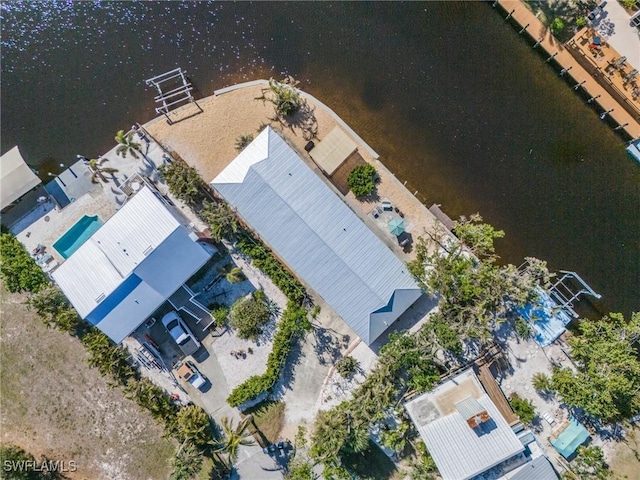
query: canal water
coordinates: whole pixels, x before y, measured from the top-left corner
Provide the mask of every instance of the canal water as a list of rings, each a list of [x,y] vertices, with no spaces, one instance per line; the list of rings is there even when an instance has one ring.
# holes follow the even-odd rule
[[[497,244],[502,260],[519,264],[526,255],[547,259],[552,269],[576,270],[604,299],[583,310],[586,315],[618,310],[627,314],[639,309],[640,261],[640,166],[626,156],[623,143],[529,45],[489,4],[468,2],[229,3],[127,2],[14,2],[2,3],[2,153],[17,144],[30,164],[39,168],[43,178],[80,153],[92,157],[112,148],[115,131],[153,118],[153,94],[142,80],[180,65],[186,69],[202,98],[223,86],[252,79],[291,74],[302,81],[300,86],[325,102],[341,116],[380,154],[381,160],[427,204],[438,203],[452,217],[480,211],[485,220],[506,231],[506,237]]]

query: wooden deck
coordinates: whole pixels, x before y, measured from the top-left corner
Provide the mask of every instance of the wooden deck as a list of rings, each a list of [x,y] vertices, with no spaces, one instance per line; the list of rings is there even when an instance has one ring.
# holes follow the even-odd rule
[[[505,17],[513,20],[522,27],[521,33],[526,33],[537,42],[536,46],[543,49],[562,69],[566,70],[568,75],[575,80],[577,84],[593,98],[597,97],[594,101],[618,124],[619,128],[623,130],[633,139],[640,137],[640,120],[637,115],[631,115],[629,106],[615,98],[609,90],[602,85],[574,58],[569,49],[562,44],[554,37],[549,29],[525,6],[521,0],[497,0],[494,5],[499,4],[506,13]]]
[[[485,364],[476,368],[478,378],[490,398],[496,406],[507,422],[511,426],[519,422],[519,420],[511,408],[506,397],[493,376],[487,364]]]

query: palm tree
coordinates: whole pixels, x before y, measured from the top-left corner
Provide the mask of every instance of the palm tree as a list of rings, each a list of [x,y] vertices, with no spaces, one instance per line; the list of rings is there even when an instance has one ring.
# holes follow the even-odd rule
[[[138,159],[138,152],[140,152],[140,144],[133,141],[134,132],[130,132],[125,134],[124,130],[119,130],[114,138],[119,145],[116,150],[116,153],[126,159],[127,153],[131,153],[134,158]]]
[[[118,169],[109,167],[103,167],[102,165],[109,160],[105,158],[101,158],[97,159],[90,159],[88,165],[88,166],[92,173],[91,178],[91,183],[98,183],[98,179],[107,184],[108,180],[103,174],[111,174],[112,178],[114,178],[114,173],[118,172]]]
[[[241,267],[236,266],[235,267],[233,263],[229,263],[224,266],[218,269],[218,272],[225,277],[226,280],[230,283],[237,283],[243,281],[245,278]]]
[[[238,231],[239,227],[238,220],[236,214],[230,206],[224,202],[205,202],[202,211],[199,213],[203,220],[209,224],[211,230],[212,238],[216,241],[220,241],[224,238],[232,237]]]
[[[235,144],[235,148],[237,152],[241,152],[243,150],[253,141],[254,137],[255,136],[251,133],[243,135],[242,135],[236,139]]]
[[[203,448],[213,443],[210,419],[209,415],[200,407],[195,405],[190,405],[180,409],[177,415],[176,422],[176,434],[186,442],[190,442],[199,448]]]
[[[253,417],[250,415],[242,420],[234,427],[232,420],[227,417],[222,417],[221,424],[224,436],[224,438],[215,445],[215,451],[226,453],[228,456],[230,461],[234,462],[237,458],[239,446],[248,446],[252,445],[256,442],[248,436],[250,436],[247,430],[249,424]]]
[[[303,104],[303,100],[297,88],[298,83],[292,76],[288,76],[280,82],[271,78],[267,88],[262,89],[262,95],[255,100],[267,100],[274,104],[277,117],[285,117],[294,113],[300,109]],[[267,98],[268,93],[271,98]]]
[[[203,462],[202,453],[192,444],[183,444],[171,462],[171,466],[174,468],[171,476],[172,480],[189,480],[193,478],[201,471]]]

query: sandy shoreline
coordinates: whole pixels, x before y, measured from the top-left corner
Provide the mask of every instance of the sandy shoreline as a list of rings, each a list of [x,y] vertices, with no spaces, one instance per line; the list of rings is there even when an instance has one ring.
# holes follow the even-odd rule
[[[262,125],[269,125],[285,136],[287,141],[295,148],[306,163],[328,184],[333,188],[329,180],[323,175],[304,150],[309,135],[298,125],[285,125],[273,120],[274,112],[272,103],[256,100],[262,93],[263,86],[257,82],[250,82],[221,90],[214,95],[197,101],[203,112],[189,117],[187,116],[198,111],[194,104],[183,107],[172,114],[174,119],[185,118],[171,125],[162,116],[143,125],[157,141],[170,150],[175,152],[185,161],[199,171],[205,181],[209,182],[236,157],[235,142],[239,136],[257,132]],[[414,241],[427,229],[432,229],[437,220],[433,214],[386,168],[375,152],[330,109],[310,95],[302,92],[314,116],[317,136],[314,140],[316,144],[339,123],[358,145],[358,151],[365,161],[374,165],[380,177],[377,192],[380,199],[387,198],[404,213],[406,221],[410,223]],[[359,201],[349,192],[343,199],[375,232],[378,236],[404,260],[413,259],[415,250],[406,254],[400,249],[392,236],[374,224],[368,215],[376,203]]]

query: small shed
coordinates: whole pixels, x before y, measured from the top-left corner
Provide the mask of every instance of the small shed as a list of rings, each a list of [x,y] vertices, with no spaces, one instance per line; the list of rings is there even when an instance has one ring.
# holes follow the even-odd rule
[[[310,151],[310,156],[326,175],[331,176],[347,159],[351,155],[357,150],[357,145],[339,126],[335,126],[319,143],[314,149]]]
[[[0,157],[0,192],[1,202],[0,209],[3,210],[42,182],[26,163],[22,157],[17,146],[16,146]]]

